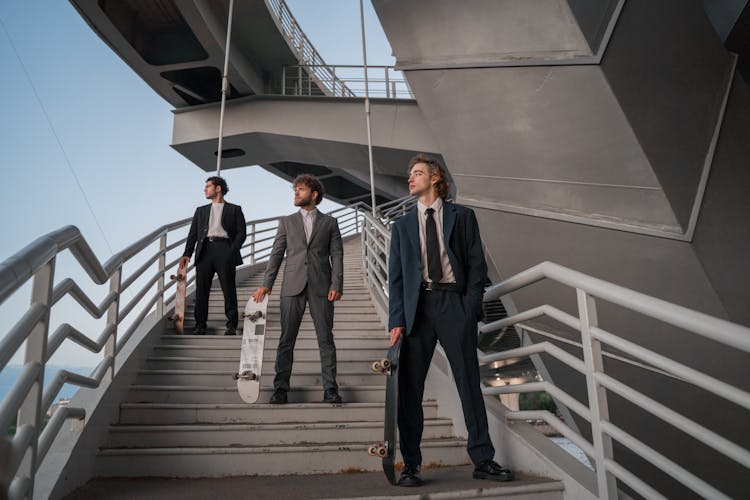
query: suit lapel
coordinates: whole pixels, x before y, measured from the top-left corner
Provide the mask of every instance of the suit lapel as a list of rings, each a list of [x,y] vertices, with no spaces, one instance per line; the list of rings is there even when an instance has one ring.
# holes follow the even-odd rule
[[[298,210],[292,217],[293,223],[296,228],[300,233],[302,237],[302,241],[306,241],[306,236],[304,227],[304,223],[302,214]]]
[[[322,219],[323,215],[319,210],[316,215],[313,223],[313,227],[311,231],[310,239],[308,243],[308,247],[313,240],[319,229],[322,224]]]
[[[444,202],[443,203],[443,232],[445,245],[447,250],[456,220],[455,208],[452,203]]]
[[[404,216],[406,220],[406,230],[413,247],[416,251],[421,260],[421,248],[419,231],[418,210],[416,206]]]
[[[226,232],[228,226],[226,222],[227,220],[227,215],[230,210],[229,208],[229,204],[225,202],[222,211],[221,219],[221,223],[222,229],[223,227]]]

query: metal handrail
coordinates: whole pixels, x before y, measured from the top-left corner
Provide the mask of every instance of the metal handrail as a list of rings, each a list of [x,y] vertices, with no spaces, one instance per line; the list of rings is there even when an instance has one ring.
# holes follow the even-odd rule
[[[743,466],[750,468],[750,451],[726,439],[689,418],[604,373],[603,356],[610,356],[690,383],[750,410],[750,393],[606,331],[597,325],[596,300],[603,300],[745,352],[750,352],[750,328],[664,301],[549,262],[544,262],[490,287],[484,295],[484,302],[496,300],[547,278],[577,290],[578,318],[550,305],[542,305],[479,327],[479,333],[493,333],[512,326],[527,327],[524,322],[543,316],[552,318],[581,333],[582,360],[548,341],[495,353],[477,352],[481,364],[545,353],[584,375],[587,382],[588,404],[583,404],[550,381],[534,382],[509,386],[482,387],[485,395],[513,394],[546,391],[562,405],[591,423],[592,443],[552,413],[540,411],[516,411],[506,413],[507,420],[544,420],[579,447],[595,464],[599,498],[617,499],[615,477],[648,499],[665,497],[615,460],[612,453],[612,438],[698,494],[708,498],[728,498],[719,489],[721,485],[711,485],[612,424],[609,419],[606,391],[610,391],[666,422],[689,433],[701,442]],[[382,259],[383,250],[390,247],[390,223],[405,213],[417,200],[406,198],[380,205],[377,219],[367,213],[363,214],[362,246],[366,280],[379,313],[387,317],[387,267],[388,251]],[[602,344],[624,354],[629,358],[603,351]]]
[[[402,72],[393,66],[384,66],[299,64],[282,66],[282,79],[281,94],[299,96],[354,97],[364,97],[368,95],[373,98],[396,99],[415,99],[407,80],[403,76]],[[373,71],[377,73],[382,72],[381,76],[370,76]]]
[[[332,96],[337,94],[337,88],[339,94],[353,96],[355,95],[346,87],[345,83],[337,78],[334,69],[325,63],[322,57],[309,40],[284,0],[265,0],[268,10],[272,15],[277,27],[300,62],[311,67],[307,74],[309,81],[314,81],[320,90],[326,95]],[[282,69],[282,95],[287,73]],[[328,82],[333,83],[329,88]]]
[[[750,328],[683,307],[573,270],[550,262],[544,262],[490,287],[484,295],[484,301],[492,301],[545,279],[550,280],[575,289],[578,300],[578,318],[549,305],[543,305],[479,327],[481,333],[490,333],[515,325],[523,326],[524,321],[543,316],[550,317],[581,333],[582,360],[547,342],[491,354],[479,353],[480,362],[489,362],[541,353],[550,354],[566,365],[584,374],[587,382],[588,406],[584,405],[547,380],[542,387],[537,382],[501,387],[483,387],[484,394],[509,394],[544,390],[564,405],[590,422],[593,442],[581,442],[580,434],[573,441],[592,459],[596,469],[599,498],[617,498],[615,478],[619,479],[639,493],[650,498],[664,498],[653,488],[615,461],[612,451],[613,439],[699,495],[709,498],[729,498],[714,486],[686,470],[613,424],[608,416],[607,391],[612,392],[674,427],[681,429],[721,454],[750,469],[750,451],[724,438],[689,418],[606,374],[604,369],[602,344],[628,355],[633,359],[625,362],[641,363],[684,381],[750,410],[750,393],[602,329],[597,324],[596,300],[603,300],[750,354]],[[509,413],[506,418],[519,420],[539,418],[539,412],[518,411]],[[576,433],[566,424],[550,414],[544,420],[556,419],[555,427],[564,429],[563,435],[569,436]]]
[[[35,474],[67,418],[85,419],[86,409],[71,407],[59,408],[41,433],[43,417],[65,383],[90,388],[108,386],[114,376],[121,351],[155,306],[157,318],[166,316],[175,296],[165,301],[165,293],[175,282],[165,283],[168,270],[177,264],[179,257],[167,263],[165,255],[187,241],[183,236],[168,244],[167,240],[174,232],[188,225],[192,219],[188,218],[158,228],[114,255],[102,265],[78,229],[73,226],[67,226],[41,237],[0,264],[0,304],[28,282],[33,282],[30,306],[0,342],[0,371],[22,347],[26,345],[25,367],[22,373],[0,405],[0,429],[7,429],[17,416],[17,434],[11,438],[4,436],[5,446],[0,446],[0,461],[8,468],[0,472],[0,497],[21,498],[33,495]],[[42,394],[44,367],[53,354],[68,339],[94,354],[104,350],[104,358],[88,377],[60,370]],[[68,323],[63,323],[49,335],[49,319],[51,310],[65,295],[69,295],[91,316],[97,319],[107,314],[107,323],[97,340],[92,340]],[[97,285],[108,283],[109,292],[98,306],[72,278],[63,278],[55,287],[55,263],[58,253],[67,249]],[[255,238],[259,234],[277,230],[279,216],[247,221],[248,248],[249,265],[266,260],[272,245],[257,248],[257,243],[270,241],[273,237]],[[341,236],[356,234],[362,226],[362,214],[370,210],[365,203],[348,206],[329,212],[342,223]],[[123,265],[158,241],[160,250],[151,255],[126,280],[122,279]],[[126,305],[120,303],[122,291],[140,279],[146,279],[145,284]],[[127,329],[120,333],[119,328],[126,316],[139,308],[140,312]],[[195,280],[194,266],[188,266],[187,285]],[[156,274],[147,276],[149,268],[158,263]],[[24,455],[34,457],[31,461],[22,459]],[[149,293],[156,285],[157,291]]]

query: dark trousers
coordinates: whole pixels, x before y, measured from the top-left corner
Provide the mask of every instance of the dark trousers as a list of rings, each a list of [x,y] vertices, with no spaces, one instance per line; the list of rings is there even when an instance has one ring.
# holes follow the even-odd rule
[[[495,452],[489,436],[485,405],[481,391],[479,369],[477,357],[477,322],[468,318],[461,293],[449,291],[421,291],[414,326],[411,333],[402,340],[399,371],[398,420],[401,453],[405,463],[420,465],[422,460],[420,445],[424,424],[422,401],[426,376],[436,344],[439,340],[447,356],[457,387],[468,433],[467,451],[472,461],[476,464],[494,457]]]
[[[238,327],[238,313],[235,277],[236,270],[233,261],[228,240],[204,241],[199,261],[196,265],[196,300],[194,314],[197,327],[206,327],[208,312],[208,301],[214,274],[218,275],[224,298],[225,314],[227,319],[226,323],[227,327]]]
[[[311,293],[308,286],[299,294],[294,296],[281,296],[281,332],[275,366],[274,388],[289,391],[290,387],[289,383],[293,362],[293,352],[306,304],[309,304],[310,312],[315,329],[319,348],[324,389],[338,389],[336,381],[336,351],[333,334],[334,303],[327,300],[327,296],[321,296]]]

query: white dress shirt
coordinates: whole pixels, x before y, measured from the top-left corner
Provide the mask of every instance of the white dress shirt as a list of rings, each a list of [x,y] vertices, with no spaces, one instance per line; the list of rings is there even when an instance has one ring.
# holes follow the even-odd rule
[[[228,238],[228,234],[221,224],[222,215],[224,206],[224,203],[212,203],[209,217],[207,237]]]
[[[422,264],[422,281],[427,283],[431,281],[428,275],[428,268],[426,246],[426,220],[427,216],[426,211],[429,208],[434,209],[433,217],[437,227],[437,233],[440,250],[440,258],[442,270],[442,277],[439,283],[455,283],[456,281],[445,247],[443,229],[443,200],[439,197],[430,208],[419,201],[417,205],[418,213],[421,258]]]
[[[313,229],[316,216],[318,212],[316,208],[312,210],[307,210],[303,208],[300,208],[300,212],[302,216],[306,239],[309,244]]]

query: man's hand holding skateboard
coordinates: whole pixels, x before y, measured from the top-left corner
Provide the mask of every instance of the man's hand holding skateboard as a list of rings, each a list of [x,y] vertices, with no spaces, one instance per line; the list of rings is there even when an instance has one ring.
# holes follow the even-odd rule
[[[392,347],[396,344],[399,339],[403,334],[405,330],[405,327],[395,327],[390,330],[390,346]]]

